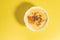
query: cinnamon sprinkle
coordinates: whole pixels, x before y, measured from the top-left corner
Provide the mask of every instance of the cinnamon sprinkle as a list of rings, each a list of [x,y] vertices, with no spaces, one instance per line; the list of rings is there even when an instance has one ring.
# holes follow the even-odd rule
[[[30,23],[35,23],[33,22],[37,21],[39,22],[35,25],[39,26],[40,25],[42,20],[41,15],[37,15],[35,14],[40,12],[36,12],[31,14],[34,16],[28,16],[28,21],[29,19]]]

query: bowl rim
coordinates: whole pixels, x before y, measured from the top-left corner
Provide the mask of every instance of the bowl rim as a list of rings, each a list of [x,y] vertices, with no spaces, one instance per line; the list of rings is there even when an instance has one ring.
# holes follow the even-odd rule
[[[25,12],[24,18],[24,22],[27,27],[28,28],[32,31],[37,32],[43,30],[47,27],[49,21],[48,12],[40,6],[34,6],[30,8]],[[34,9],[35,8],[39,8],[40,10],[45,12],[47,20],[45,26],[44,24],[43,28],[38,29],[40,30],[35,30],[28,24],[27,20],[27,16],[32,9]]]

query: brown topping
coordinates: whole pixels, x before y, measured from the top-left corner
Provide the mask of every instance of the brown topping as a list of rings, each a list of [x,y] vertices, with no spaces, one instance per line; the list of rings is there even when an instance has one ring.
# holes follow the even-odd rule
[[[30,23],[33,23],[34,21],[34,19],[30,16],[28,16],[28,19]]]
[[[38,16],[41,17],[41,15]]]
[[[40,24],[41,26],[41,23],[37,23],[37,28]]]
[[[42,20],[41,15],[37,15],[35,14],[40,12],[36,12],[31,14],[34,16],[28,16],[28,21],[29,19],[30,23],[35,23],[33,22],[38,21],[36,24],[38,26],[41,24]]]
[[[35,16],[35,20],[39,20],[38,16]]]
[[[36,13],[33,14],[36,15]]]
[[[41,23],[42,20],[42,19],[43,18],[39,17]]]

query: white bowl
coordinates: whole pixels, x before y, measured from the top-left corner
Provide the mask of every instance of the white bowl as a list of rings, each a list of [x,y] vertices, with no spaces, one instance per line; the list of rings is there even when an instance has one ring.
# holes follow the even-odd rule
[[[46,10],[39,6],[34,6],[32,7],[26,11],[25,15],[24,16],[24,22],[27,27],[28,28],[32,31],[37,32],[42,30],[46,28],[48,24],[48,14]],[[27,17],[32,9],[34,9],[37,8],[44,12],[45,12],[47,20],[45,25],[41,28],[38,30],[33,29],[32,27],[28,22]]]

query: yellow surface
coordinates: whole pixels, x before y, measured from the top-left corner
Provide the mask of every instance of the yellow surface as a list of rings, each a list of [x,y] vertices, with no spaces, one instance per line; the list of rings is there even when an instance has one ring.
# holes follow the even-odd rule
[[[60,40],[60,0],[0,0],[0,40]],[[48,11],[49,19],[49,23],[46,29],[39,32],[33,32],[30,30],[23,24],[21,18],[22,20],[22,17],[17,17],[17,13],[15,16],[16,9],[20,4],[21,9],[23,6],[25,7],[29,5],[32,6],[33,5],[40,6],[47,10]],[[25,6],[26,5],[21,5],[22,1],[23,3],[26,2],[24,3],[28,2],[27,5]],[[20,21],[18,22],[17,18],[18,20],[20,18]],[[20,16],[22,15],[20,12]],[[31,3],[31,5],[29,4],[28,3]],[[23,13],[22,9],[21,10]],[[18,10],[17,12],[19,13]],[[19,23],[20,22],[22,23]]]

